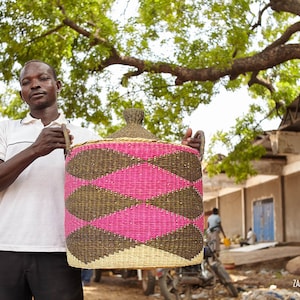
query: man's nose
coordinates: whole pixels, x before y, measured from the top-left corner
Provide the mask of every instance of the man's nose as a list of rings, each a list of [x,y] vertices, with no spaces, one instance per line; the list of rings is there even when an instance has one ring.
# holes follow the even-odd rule
[[[40,87],[40,84],[38,79],[33,79],[31,82],[31,88],[34,89]]]

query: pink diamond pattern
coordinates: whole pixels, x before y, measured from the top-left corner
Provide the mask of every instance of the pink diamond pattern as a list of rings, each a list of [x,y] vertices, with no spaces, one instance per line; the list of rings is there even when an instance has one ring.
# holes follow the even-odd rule
[[[202,178],[200,178],[200,179],[192,183],[193,187],[197,190],[200,195],[203,195],[203,185]]]
[[[141,204],[115,213],[111,215],[90,222],[90,224],[98,228],[118,234],[128,238],[130,238],[142,243],[169,233],[192,223],[192,221],[182,216],[171,213],[150,205],[148,204]]]
[[[68,210],[66,210],[65,213],[65,232],[66,236],[67,236],[73,232],[87,225],[88,225],[89,222],[86,221],[78,218],[68,212]]]
[[[184,188],[192,184],[188,181],[167,171],[147,163],[136,165],[116,172],[92,181],[91,183],[98,186],[124,195],[133,197],[141,200],[145,200],[157,196],[170,192]],[[130,178],[130,182],[126,182],[123,185],[125,177]],[[128,187],[130,183],[130,190]]]
[[[65,199],[67,199],[74,191],[82,186],[90,184],[89,183],[89,181],[87,180],[76,177],[73,176],[66,172],[65,177]]]
[[[181,145],[177,145],[165,143],[166,144],[159,143],[155,143],[151,142],[147,143],[143,142],[145,144],[144,151],[137,147],[136,146],[137,142],[128,143],[130,142],[123,143],[121,142],[102,142],[98,144],[88,144],[74,149],[69,157],[67,157],[67,162],[79,153],[86,150],[91,149],[110,149],[115,151],[124,153],[132,156],[141,158],[146,160],[150,158],[162,156],[181,151],[188,152],[198,155],[198,152],[194,149],[190,147],[185,147]]]
[[[195,182],[191,182],[177,176],[176,175],[152,165],[146,163],[141,165],[137,165],[108,175],[97,179],[93,181],[86,180],[81,178],[75,177],[66,172],[65,177],[65,200],[77,189],[85,185],[91,184],[118,192],[128,196],[136,197],[137,199],[144,200],[187,187],[192,185],[199,193],[201,196],[203,193],[202,178]],[[129,182],[124,186],[119,183],[124,182],[124,175],[125,171],[127,178],[130,178],[130,184],[135,193],[130,193],[126,192]],[[143,174],[154,176],[153,179],[149,180]],[[158,188],[153,180],[155,177],[161,188]],[[167,188],[172,185],[172,190]],[[130,176],[135,176],[134,178]]]
[[[197,227],[198,227],[201,232],[203,232],[204,226],[204,214],[202,214],[202,215],[193,220],[193,224]]]

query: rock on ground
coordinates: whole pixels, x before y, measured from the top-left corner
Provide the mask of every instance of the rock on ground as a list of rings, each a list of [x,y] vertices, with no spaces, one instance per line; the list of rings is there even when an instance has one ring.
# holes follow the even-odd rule
[[[300,275],[300,256],[299,256],[297,257],[296,257],[288,261],[286,266],[286,270],[290,273],[296,275]]]

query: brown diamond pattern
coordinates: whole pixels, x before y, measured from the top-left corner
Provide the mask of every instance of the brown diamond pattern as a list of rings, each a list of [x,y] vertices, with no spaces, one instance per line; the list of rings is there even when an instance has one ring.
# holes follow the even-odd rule
[[[201,166],[199,162],[199,158],[195,155],[191,155],[190,153],[186,152],[176,152],[174,153],[157,157],[148,160],[148,162],[159,167],[167,170],[170,172],[190,181],[195,181],[201,178],[202,174]]]
[[[93,180],[111,173],[138,163],[143,160],[141,160],[125,154],[108,149],[91,149],[79,153],[73,158],[69,161],[66,170],[68,173],[76,177],[88,180]]]
[[[199,194],[193,187],[189,187],[175,192],[168,193],[152,199],[147,202],[158,207],[174,213],[188,218],[193,219],[201,215],[203,211],[203,207],[202,198]]]
[[[129,207],[138,203],[138,201],[134,199],[112,191],[100,188],[96,186],[90,185],[86,185],[88,186],[83,186],[74,191],[66,200],[66,209],[72,214],[81,219],[86,221],[90,221],[125,208]]]
[[[199,230],[192,225],[189,225],[184,228],[182,228],[172,233],[152,240],[147,242],[146,245],[166,251],[185,258],[189,260],[193,258],[199,254],[199,249],[202,249],[203,245],[203,239],[202,235]],[[191,236],[195,237],[191,240]]]
[[[118,235],[103,231],[104,230],[97,229],[91,226],[86,226],[69,235],[67,238],[68,251],[76,256],[79,260],[85,263],[89,263],[106,256],[111,255],[122,250],[132,248],[140,244],[130,239],[127,239]]]

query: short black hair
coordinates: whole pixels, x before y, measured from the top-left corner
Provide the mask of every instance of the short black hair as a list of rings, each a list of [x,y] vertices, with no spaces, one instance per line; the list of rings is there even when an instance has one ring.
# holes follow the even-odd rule
[[[214,213],[212,214],[218,214],[218,209],[217,208],[213,208],[212,212]]]
[[[24,68],[28,65],[33,62],[37,62],[45,64],[50,68],[52,73],[55,80],[57,80],[57,74],[54,68],[54,67],[47,63],[41,60],[36,59],[32,59],[32,60],[27,61],[22,68],[20,72],[19,80],[20,80],[21,74]]]

